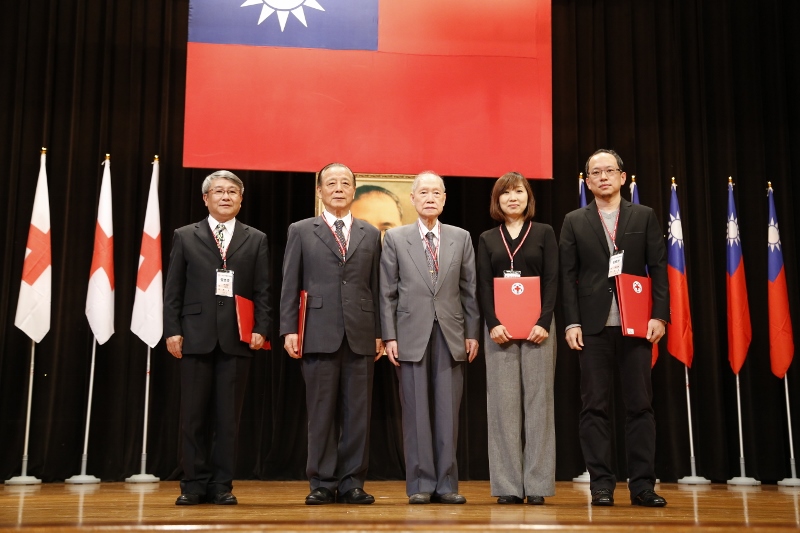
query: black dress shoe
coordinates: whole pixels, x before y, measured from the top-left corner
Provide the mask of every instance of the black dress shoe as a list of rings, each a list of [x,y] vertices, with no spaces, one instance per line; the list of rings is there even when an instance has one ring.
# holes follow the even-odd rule
[[[305,501],[305,505],[316,505],[331,504],[335,503],[335,498],[333,493],[328,489],[324,487],[319,487],[319,488],[312,490],[306,498]]]
[[[452,493],[440,494],[435,493],[431,495],[431,502],[435,503],[450,504],[462,504],[466,503],[466,498],[463,496],[455,492],[450,492]]]
[[[532,496],[527,496],[527,504],[534,505],[544,505],[545,501],[544,497],[543,496],[531,495]]]
[[[649,507],[662,507],[667,505],[666,500],[651,489],[645,489],[630,499],[633,506],[634,505]]]
[[[592,499],[591,504],[594,506],[613,506],[614,504],[613,492],[609,489],[598,489],[592,493]]]
[[[431,493],[414,493],[409,498],[409,504],[429,504],[431,501]]]
[[[237,505],[238,501],[236,497],[230,492],[221,492],[213,495],[209,500],[212,503],[216,505]]]
[[[187,506],[196,505],[203,503],[204,499],[200,495],[194,494],[181,494],[176,500],[175,505],[183,506]]]
[[[367,493],[362,488],[353,488],[343,494],[339,495],[338,502],[348,504],[372,504],[375,500],[373,496]]]
[[[520,504],[524,501],[522,498],[512,495],[505,495],[497,498],[497,504]]]

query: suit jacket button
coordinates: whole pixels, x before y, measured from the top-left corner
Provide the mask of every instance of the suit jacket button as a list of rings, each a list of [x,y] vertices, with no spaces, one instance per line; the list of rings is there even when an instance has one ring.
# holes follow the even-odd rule
[[[342,262],[339,262],[338,265],[339,266],[341,267],[343,264]]]
[[[224,306],[224,302],[221,300],[219,301],[218,302],[218,306]]]
[[[341,284],[346,285],[347,281],[345,280],[341,282],[343,283]]]

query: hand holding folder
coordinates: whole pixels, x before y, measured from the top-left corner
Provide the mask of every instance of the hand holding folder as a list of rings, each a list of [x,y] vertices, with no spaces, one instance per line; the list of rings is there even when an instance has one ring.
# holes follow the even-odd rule
[[[250,345],[254,324],[254,301],[239,295],[235,295],[236,311],[240,340]],[[271,350],[271,345],[269,340],[265,340],[264,344],[261,349],[267,350]]]
[[[648,326],[652,312],[651,281],[649,277],[636,276],[628,274],[616,275],[617,297],[623,336],[647,338]]]

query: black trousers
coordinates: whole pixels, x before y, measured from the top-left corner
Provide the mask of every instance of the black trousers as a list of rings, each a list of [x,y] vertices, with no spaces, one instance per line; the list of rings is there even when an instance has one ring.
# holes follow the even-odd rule
[[[312,490],[322,487],[341,494],[355,488],[363,488],[369,463],[369,440],[374,368],[374,355],[357,354],[352,351],[345,335],[337,352],[324,354],[314,353],[304,354],[302,358],[302,371],[306,386],[306,401],[308,416],[308,453],[306,473]]]
[[[181,493],[212,497],[215,493],[231,492],[235,466],[239,423],[251,358],[226,354],[218,345],[210,354],[184,354],[180,362],[181,390],[181,440],[183,476],[181,483]]]
[[[598,335],[583,335],[584,347],[580,354],[582,410],[580,414],[579,431],[581,447],[590,477],[590,489],[594,491],[602,488],[614,490],[616,485],[616,477],[611,466],[612,444],[611,426],[609,416],[609,404],[615,370],[619,372],[626,414],[625,429],[625,441],[630,492],[633,496],[646,489],[653,489],[655,482],[654,466],[656,429],[652,401],[651,369],[652,345],[645,339],[622,336],[621,327],[606,327]]]

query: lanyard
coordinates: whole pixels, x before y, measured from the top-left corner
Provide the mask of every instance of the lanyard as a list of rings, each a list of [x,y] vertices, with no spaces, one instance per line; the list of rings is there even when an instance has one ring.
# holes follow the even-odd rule
[[[346,259],[346,255],[347,249],[349,242],[350,232],[348,229],[345,243],[342,243],[335,231],[332,225],[328,223],[326,217],[323,215],[322,217],[325,223],[329,228],[332,233],[335,240],[340,251],[341,255],[344,261]],[[342,227],[345,228],[346,224]]]
[[[435,270],[438,275],[439,269],[438,252],[440,247],[441,233],[441,226],[440,222],[437,222],[439,229],[439,239],[438,237],[435,250],[431,248],[429,241],[426,234],[422,234],[423,241],[433,260]],[[419,225],[420,233],[422,233],[422,227],[423,226]]]
[[[605,223],[605,222],[603,217],[598,207],[598,214],[600,218],[602,224],[605,230],[609,236],[611,240],[614,247],[615,253],[618,249],[615,240],[620,213],[621,209],[617,209],[617,214],[614,226],[614,231],[611,233]]]
[[[527,230],[521,241],[512,254],[511,252],[502,230],[502,225],[499,226],[499,228],[503,242],[510,258],[511,270],[515,269],[514,268],[514,257],[521,247],[525,241],[532,227],[532,221],[529,221],[529,225]]]
[[[227,265],[226,261],[227,253],[227,248],[223,249],[222,244],[218,238],[216,231],[212,231],[213,236],[218,248],[220,252],[223,263],[223,269],[227,271]]]

